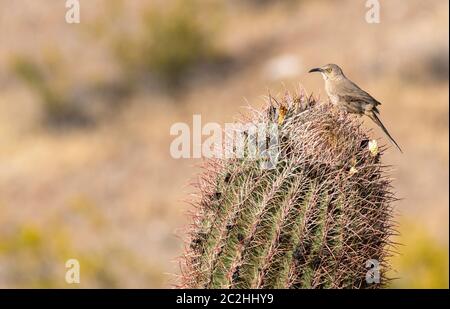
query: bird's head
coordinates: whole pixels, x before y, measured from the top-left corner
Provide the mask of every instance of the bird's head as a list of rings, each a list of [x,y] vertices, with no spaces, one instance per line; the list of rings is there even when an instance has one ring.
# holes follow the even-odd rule
[[[327,64],[323,66],[318,68],[314,68],[309,71],[309,73],[315,72],[319,72],[321,73],[324,80],[329,80],[327,79],[334,80],[343,77],[344,77],[343,71],[342,70],[338,65],[334,64]]]

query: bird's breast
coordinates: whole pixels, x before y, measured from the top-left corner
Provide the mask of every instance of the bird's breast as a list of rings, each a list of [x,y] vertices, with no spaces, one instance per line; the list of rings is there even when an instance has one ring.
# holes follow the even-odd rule
[[[339,102],[339,96],[335,95],[329,95],[330,100],[332,104],[337,105]]]
[[[336,104],[335,105],[339,103],[339,97],[334,90],[335,90],[331,83],[330,82],[326,82],[325,87],[325,89],[330,100],[332,104]]]

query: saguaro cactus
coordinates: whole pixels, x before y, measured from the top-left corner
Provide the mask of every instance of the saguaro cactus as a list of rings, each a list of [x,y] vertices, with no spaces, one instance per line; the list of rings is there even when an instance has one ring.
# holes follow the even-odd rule
[[[368,138],[368,133],[354,117],[342,114],[328,103],[316,101],[301,94],[293,96],[287,94],[280,104],[272,97],[263,111],[256,111],[250,120],[254,123],[275,123],[278,127],[278,159],[273,169],[261,169],[260,161],[253,158],[216,159],[205,162],[205,170],[198,180],[199,197],[194,202],[193,222],[189,230],[185,254],[182,258],[181,287],[194,288],[370,288],[383,286],[387,280],[385,273],[389,267],[387,260],[391,250],[390,236],[394,233],[392,217],[392,203],[395,199],[386,169],[380,161],[383,150]]]

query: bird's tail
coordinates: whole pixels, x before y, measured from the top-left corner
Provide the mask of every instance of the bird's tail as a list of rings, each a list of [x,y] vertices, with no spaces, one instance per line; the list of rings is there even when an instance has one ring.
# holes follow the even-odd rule
[[[401,153],[403,153],[403,152],[400,147],[390,134],[376,114],[375,112],[371,112],[368,116],[381,128],[388,137],[393,144],[398,148]]]

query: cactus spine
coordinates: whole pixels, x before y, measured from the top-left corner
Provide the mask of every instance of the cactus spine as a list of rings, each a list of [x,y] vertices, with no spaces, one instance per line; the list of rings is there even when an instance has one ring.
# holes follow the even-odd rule
[[[287,94],[280,104],[270,96],[266,109],[261,112],[255,111],[249,120],[255,123],[275,123],[278,127],[278,161],[273,169],[262,169],[259,160],[244,158],[208,160],[205,164],[205,170],[198,180],[199,197],[194,203],[196,209],[188,236],[186,251],[182,259],[182,271],[180,287],[193,288],[371,288],[383,286],[388,280],[385,273],[389,267],[387,260],[392,248],[390,237],[394,232],[392,203],[395,199],[386,168],[379,162],[383,150],[369,145],[368,133],[362,129],[359,122],[350,116],[341,114],[329,104],[317,102],[312,98],[301,94],[293,96]],[[367,279],[369,260],[378,262],[380,281],[375,277]]]

